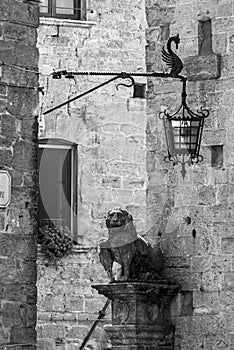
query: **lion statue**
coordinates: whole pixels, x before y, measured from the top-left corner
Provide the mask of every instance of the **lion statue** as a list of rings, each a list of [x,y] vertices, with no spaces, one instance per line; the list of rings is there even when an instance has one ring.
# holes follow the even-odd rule
[[[106,271],[111,282],[117,281],[140,280],[154,280],[160,278],[159,273],[162,268],[162,254],[159,247],[153,248],[150,245],[143,237],[137,234],[135,227],[133,223],[133,218],[127,210],[120,208],[114,208],[107,213],[106,224],[108,230],[109,238],[100,242],[100,254],[99,252],[100,261]],[[117,266],[119,267],[115,275],[113,267]]]

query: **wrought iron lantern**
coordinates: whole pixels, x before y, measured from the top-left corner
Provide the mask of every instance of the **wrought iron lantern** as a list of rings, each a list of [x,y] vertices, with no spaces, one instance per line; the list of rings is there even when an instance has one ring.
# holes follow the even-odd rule
[[[172,161],[174,165],[180,163],[182,166],[181,174],[184,179],[186,173],[185,166],[187,164],[191,164],[200,162],[203,160],[203,156],[199,154],[203,129],[205,118],[209,116],[209,111],[203,107],[195,113],[188,106],[186,100],[186,78],[184,78],[182,84],[183,89],[181,94],[182,99],[181,104],[177,111],[171,114],[166,110],[160,113],[160,117],[163,121],[165,132],[168,154],[165,158],[165,161]]]
[[[177,111],[171,114],[166,109],[158,115],[163,119],[168,153],[164,160],[167,161],[172,161],[174,165],[180,163],[182,166],[181,174],[184,179],[186,173],[185,166],[187,164],[197,163],[202,161],[203,157],[199,154],[204,123],[205,118],[209,116],[209,111],[203,107],[195,113],[188,106],[186,100],[187,95],[186,90],[186,83],[187,79],[179,74],[183,68],[183,64],[179,57],[172,51],[171,46],[172,42],[176,43],[176,49],[180,41],[179,35],[169,38],[167,45],[167,52],[163,46],[162,51],[162,59],[171,69],[170,75],[179,78],[182,82],[181,104]]]

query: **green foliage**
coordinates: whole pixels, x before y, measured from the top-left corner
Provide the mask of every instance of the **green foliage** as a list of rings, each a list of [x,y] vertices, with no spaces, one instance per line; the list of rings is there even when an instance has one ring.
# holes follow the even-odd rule
[[[68,228],[58,228],[54,226],[47,226],[47,225],[40,228],[39,227],[38,243],[41,243],[41,247],[42,251],[49,259],[50,260],[55,260],[63,257],[67,255],[72,249],[72,239],[69,237],[71,234]]]

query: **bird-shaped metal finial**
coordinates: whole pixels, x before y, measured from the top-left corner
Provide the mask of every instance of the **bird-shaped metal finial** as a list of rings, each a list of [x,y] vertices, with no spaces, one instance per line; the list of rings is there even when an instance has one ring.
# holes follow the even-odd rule
[[[170,38],[169,39],[167,43],[167,52],[163,46],[161,53],[162,53],[162,60],[166,63],[169,68],[171,68],[170,75],[174,76],[175,78],[180,73],[183,68],[183,64],[180,58],[172,51],[171,46],[171,45],[173,41],[176,45],[176,49],[178,49],[178,44],[180,43],[180,39],[178,33],[177,35]]]

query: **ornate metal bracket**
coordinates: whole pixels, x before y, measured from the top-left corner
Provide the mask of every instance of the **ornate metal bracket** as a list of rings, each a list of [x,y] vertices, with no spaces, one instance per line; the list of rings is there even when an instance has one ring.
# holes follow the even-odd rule
[[[64,70],[54,71],[52,74],[53,79],[61,79],[63,75],[66,78],[72,79],[77,75],[81,75],[94,76],[92,75],[101,76],[114,76],[114,77],[98,85],[91,89],[72,98],[56,106],[49,109],[42,113],[45,115],[67,104],[88,94],[112,82],[117,79],[129,79],[132,83],[128,84],[121,83],[116,86],[117,90],[119,86],[132,87],[135,82],[133,77],[150,77],[169,78],[173,78],[178,79],[183,81],[185,78],[179,74],[183,68],[183,64],[179,57],[175,54],[171,48],[173,41],[176,45],[177,50],[180,40],[179,35],[169,38],[167,45],[167,52],[163,46],[162,53],[162,58],[167,65],[171,69],[170,73],[153,72],[149,73],[129,72],[103,72],[71,71]]]
[[[182,166],[182,175],[184,179],[185,173],[185,164],[191,164],[200,162],[203,158],[199,153],[204,122],[204,120],[209,114],[209,110],[202,108],[195,113],[188,106],[186,100],[187,95],[186,90],[186,77],[179,75],[183,68],[183,64],[181,60],[173,51],[171,47],[173,42],[175,44],[177,49],[180,42],[179,34],[168,39],[167,46],[162,48],[162,59],[166,64],[170,70],[170,73],[158,72],[141,73],[137,72],[93,72],[81,71],[79,72],[63,70],[55,71],[51,74],[54,79],[60,79],[64,76],[65,78],[72,79],[77,75],[88,76],[112,76],[112,78],[80,94],[49,109],[42,113],[45,115],[100,88],[118,79],[126,80],[130,80],[130,83],[119,83],[116,87],[118,90],[119,86],[131,87],[135,84],[134,77],[147,77],[168,78],[179,79],[182,83],[182,88],[181,103],[177,111],[171,114],[166,110],[160,113],[160,118],[163,119],[166,137],[168,152],[168,156],[165,157],[165,161],[171,161],[175,164],[180,163]]]
[[[118,79],[131,79],[131,84],[125,84],[121,83],[117,85],[116,89],[117,88],[122,85],[122,86],[129,87],[133,86],[135,82],[133,77],[150,77],[171,78],[175,78],[181,80],[185,78],[180,75],[174,76],[169,73],[161,73],[157,72],[147,73],[125,72],[90,72],[84,71],[76,72],[70,71],[62,70],[60,71],[56,71],[51,74],[54,79],[61,79],[63,76],[70,79],[77,75],[88,76],[114,76],[114,77],[76,96],[60,104],[49,109],[42,113],[45,115],[52,112],[57,109],[86,95]]]

